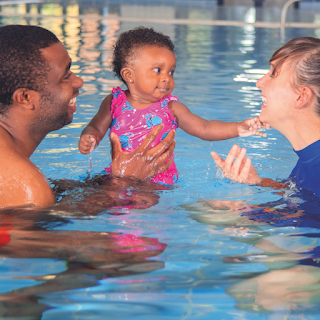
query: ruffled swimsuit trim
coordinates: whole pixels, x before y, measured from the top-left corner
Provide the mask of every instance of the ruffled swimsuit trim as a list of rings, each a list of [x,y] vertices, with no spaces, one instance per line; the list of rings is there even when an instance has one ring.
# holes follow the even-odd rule
[[[117,134],[120,140],[122,150],[129,152],[135,151],[152,129],[156,125],[162,124],[165,126],[150,147],[156,146],[160,141],[164,139],[171,130],[178,128],[175,118],[168,107],[169,102],[174,101],[179,101],[177,97],[170,95],[164,97],[147,108],[141,109],[134,108],[128,101],[125,92],[119,87],[112,89],[113,99],[111,105],[111,115],[113,120],[110,127],[110,135],[112,131]],[[159,174],[150,181],[157,182],[155,183],[172,184],[177,180],[178,174],[174,161],[171,166],[164,172]],[[111,166],[105,170],[110,173],[111,171]]]

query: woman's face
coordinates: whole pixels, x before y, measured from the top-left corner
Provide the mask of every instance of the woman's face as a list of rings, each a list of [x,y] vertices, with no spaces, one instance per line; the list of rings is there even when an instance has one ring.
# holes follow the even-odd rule
[[[299,97],[299,92],[291,86],[293,74],[289,64],[286,61],[282,66],[280,70],[279,68],[277,75],[273,76],[272,73],[274,67],[275,61],[270,63],[270,71],[260,79],[258,81],[256,85],[262,92],[262,96],[263,104],[261,108],[261,112],[259,117],[261,121],[270,124],[275,129],[281,132],[285,132],[286,126],[294,117],[293,109]]]

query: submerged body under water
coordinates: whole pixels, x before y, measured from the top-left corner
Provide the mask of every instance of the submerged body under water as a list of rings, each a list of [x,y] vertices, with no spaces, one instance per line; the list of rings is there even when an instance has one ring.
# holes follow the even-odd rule
[[[317,319],[320,313],[319,294],[319,201],[311,195],[298,193],[294,188],[277,191],[271,189],[234,183],[222,178],[209,155],[212,149],[225,156],[234,143],[246,147],[261,176],[285,180],[298,160],[291,147],[280,133],[270,129],[267,138],[253,137],[214,142],[201,141],[177,129],[175,159],[179,173],[179,182],[169,187],[149,183],[116,179],[100,174],[110,162],[110,143],[106,137],[91,155],[92,172],[88,176],[89,158],[78,153],[77,146],[81,130],[96,112],[102,99],[119,84],[108,69],[113,43],[120,32],[141,24],[125,22],[50,18],[34,19],[17,18],[9,23],[28,23],[44,25],[57,34],[65,44],[74,63],[73,71],[83,78],[84,86],[77,101],[78,109],[72,124],[56,132],[50,133],[31,158],[50,180],[58,201],[57,205],[46,209],[16,208],[1,211],[0,262],[2,280],[0,287],[0,317],[26,319],[169,319],[305,319]],[[205,118],[227,121],[239,121],[259,114],[261,102],[260,92],[254,84],[269,68],[268,61],[271,55],[281,44],[279,30],[245,27],[216,27],[208,26],[157,24],[154,28],[170,36],[176,45],[177,65],[175,95],[195,113]],[[287,29],[286,40],[298,36],[317,36],[317,29]],[[1,24],[8,24],[8,20],[2,18]]]

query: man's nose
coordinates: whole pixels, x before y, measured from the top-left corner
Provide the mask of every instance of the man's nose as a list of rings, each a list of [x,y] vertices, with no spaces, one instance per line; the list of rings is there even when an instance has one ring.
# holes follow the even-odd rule
[[[75,75],[74,75],[75,77],[73,83],[72,82],[73,87],[77,88],[81,88],[83,85],[83,80],[79,77]]]

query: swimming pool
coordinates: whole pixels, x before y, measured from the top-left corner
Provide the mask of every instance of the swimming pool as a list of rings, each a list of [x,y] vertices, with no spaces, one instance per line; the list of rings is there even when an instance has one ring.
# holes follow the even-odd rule
[[[202,141],[177,130],[175,158],[181,180],[172,188],[159,188],[153,191],[148,184],[130,184],[120,181],[116,184],[81,183],[87,178],[89,166],[88,156],[81,155],[77,150],[78,138],[83,127],[96,112],[102,98],[118,84],[109,69],[112,45],[119,33],[142,24],[133,22],[101,21],[89,17],[85,19],[52,17],[25,18],[21,17],[1,17],[1,25],[12,23],[28,23],[43,26],[56,33],[65,44],[73,61],[73,70],[84,79],[84,85],[77,102],[78,108],[72,124],[48,135],[31,158],[51,180],[68,179],[78,181],[77,187],[72,182],[66,192],[56,189],[57,197],[62,193],[68,206],[45,210],[6,210],[1,214],[0,261],[1,274],[0,297],[0,316],[25,319],[219,319],[317,319],[320,313],[319,294],[319,270],[317,202],[309,212],[301,212],[299,205],[302,199],[287,192],[283,195],[287,202],[277,201],[283,197],[271,189],[237,184],[221,178],[210,156],[211,149],[225,156],[234,143],[245,146],[262,176],[281,179],[288,177],[296,161],[296,157],[286,139],[278,132],[270,130],[267,138],[253,137],[214,142]],[[227,121],[237,121],[259,114],[261,102],[260,93],[255,87],[255,81],[268,70],[268,61],[272,53],[281,46],[279,29],[255,28],[251,26],[240,27],[158,24],[154,28],[170,36],[176,45],[177,65],[175,94],[195,113],[202,117]],[[110,161],[109,142],[106,137],[92,155],[92,168],[91,177],[102,172]],[[298,36],[318,36],[318,29],[287,29],[286,40]],[[246,204],[255,205],[255,209],[247,209]],[[76,206],[82,202],[82,211]]]

